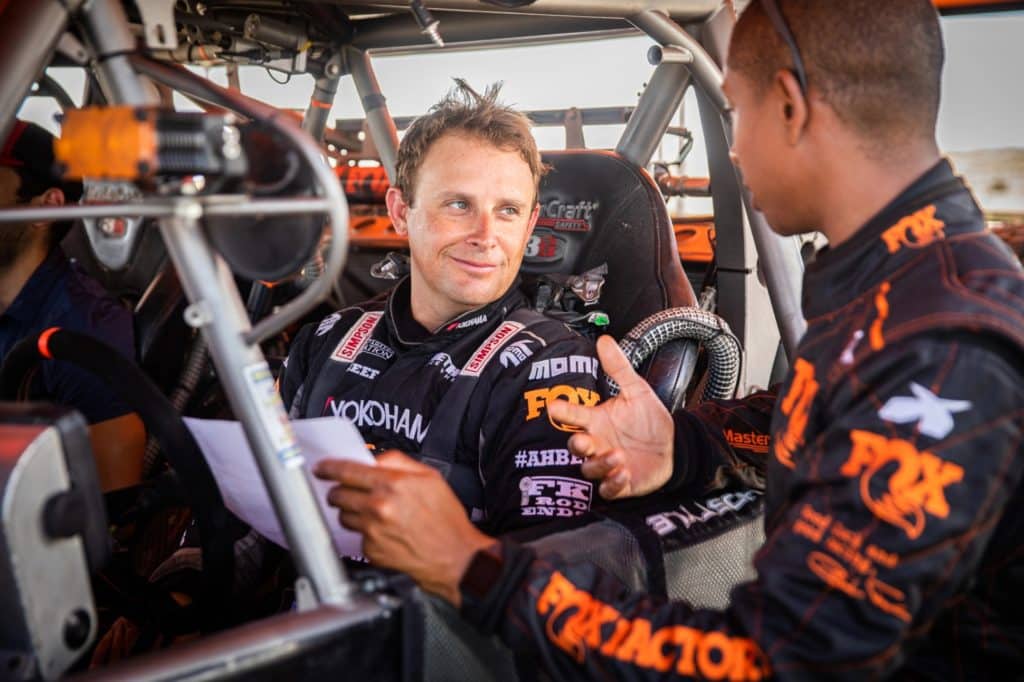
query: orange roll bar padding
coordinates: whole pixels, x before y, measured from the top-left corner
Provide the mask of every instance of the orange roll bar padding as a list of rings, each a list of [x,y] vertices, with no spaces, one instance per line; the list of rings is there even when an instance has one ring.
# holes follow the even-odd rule
[[[54,147],[57,161],[64,166],[64,177],[70,179],[90,178],[95,179],[132,180],[150,175],[157,168],[157,140],[155,111],[131,106],[93,107],[69,110],[65,115],[61,138],[56,141]]]
[[[53,359],[53,356],[49,348],[49,341],[53,334],[60,331],[61,327],[52,327],[43,331],[38,337],[37,346],[39,352],[42,357],[48,359]]]

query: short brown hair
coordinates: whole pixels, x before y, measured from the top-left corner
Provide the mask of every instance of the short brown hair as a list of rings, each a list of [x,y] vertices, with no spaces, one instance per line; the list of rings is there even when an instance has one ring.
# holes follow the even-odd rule
[[[446,134],[455,133],[478,137],[503,150],[517,152],[530,168],[536,188],[546,171],[533,136],[529,117],[496,100],[502,83],[492,84],[481,96],[463,80],[457,78],[455,87],[426,114],[416,119],[407,130],[398,149],[395,186],[402,192],[407,203],[412,204],[417,173],[432,144]]]
[[[939,103],[944,50],[938,16],[930,0],[776,0],[780,10],[792,32],[807,70],[808,87],[817,91],[844,123],[858,132],[871,146],[882,149],[909,137],[934,139]],[[729,48],[728,67],[743,74],[761,89],[767,88],[778,69],[793,68],[789,50],[769,20],[759,0],[753,0],[737,21]]]

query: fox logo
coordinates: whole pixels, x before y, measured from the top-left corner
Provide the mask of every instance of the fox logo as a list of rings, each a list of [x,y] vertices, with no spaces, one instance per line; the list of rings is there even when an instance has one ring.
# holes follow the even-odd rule
[[[903,247],[920,248],[944,237],[944,222],[935,217],[936,206],[930,205],[910,215],[905,217],[882,233],[882,239],[889,253],[894,254]]]
[[[840,469],[842,475],[851,478],[859,476],[861,497],[870,511],[882,520],[903,530],[911,540],[918,538],[923,532],[927,515],[943,519],[948,517],[950,508],[944,492],[947,487],[963,480],[964,472],[962,466],[943,460],[928,451],[918,451],[912,443],[901,439],[891,439],[868,431],[854,430],[850,432],[852,446],[850,456]],[[888,478],[887,490],[880,495],[876,495],[877,486],[872,483],[880,475]]]

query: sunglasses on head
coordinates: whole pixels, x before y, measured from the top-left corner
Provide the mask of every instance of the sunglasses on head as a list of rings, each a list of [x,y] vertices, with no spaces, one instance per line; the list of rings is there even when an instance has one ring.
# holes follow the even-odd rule
[[[802,94],[807,95],[807,77],[802,58],[792,33],[775,0],[761,0],[761,5],[777,33],[789,48],[794,64],[793,72],[799,83]]]

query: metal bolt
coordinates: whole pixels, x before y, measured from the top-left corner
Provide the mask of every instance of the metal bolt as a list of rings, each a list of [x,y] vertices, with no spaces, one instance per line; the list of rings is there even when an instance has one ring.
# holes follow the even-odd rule
[[[231,160],[237,159],[241,156],[242,152],[240,141],[241,135],[239,129],[233,125],[224,125],[222,132],[222,142],[223,140],[222,152],[225,158]]]
[[[212,312],[209,308],[205,301],[197,301],[186,308],[184,312],[184,321],[191,327],[196,328],[200,328],[210,324],[213,320]]]
[[[340,65],[335,62],[330,62],[326,65],[325,72],[328,77],[335,78],[341,75],[341,69]]]

